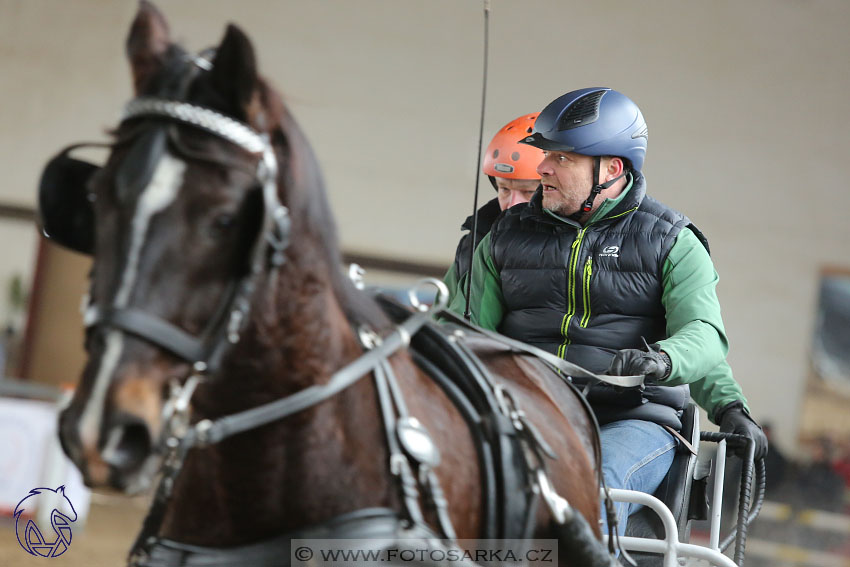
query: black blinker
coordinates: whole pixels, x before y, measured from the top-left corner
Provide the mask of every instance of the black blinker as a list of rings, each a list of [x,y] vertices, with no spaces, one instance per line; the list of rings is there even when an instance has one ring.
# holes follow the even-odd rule
[[[42,174],[39,187],[39,213],[42,232],[51,240],[67,248],[90,256],[93,252],[95,231],[93,204],[89,197],[88,182],[91,177],[99,168],[95,164],[69,157],[70,147],[62,152],[49,161]]]

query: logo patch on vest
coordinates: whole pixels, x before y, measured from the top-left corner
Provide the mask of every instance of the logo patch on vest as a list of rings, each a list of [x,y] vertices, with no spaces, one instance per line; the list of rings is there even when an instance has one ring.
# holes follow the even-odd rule
[[[619,257],[619,246],[606,246],[598,256],[601,257],[615,257],[615,258]]]

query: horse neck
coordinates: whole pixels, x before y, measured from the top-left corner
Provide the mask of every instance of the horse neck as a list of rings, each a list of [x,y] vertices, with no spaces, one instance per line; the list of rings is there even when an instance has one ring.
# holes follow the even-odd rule
[[[201,450],[188,462],[176,489],[172,515],[166,518],[164,534],[171,539],[207,546],[239,545],[317,523],[349,511],[367,507],[391,505],[393,497],[385,466],[385,440],[372,382],[366,378],[316,408],[309,409],[284,420],[235,437],[212,448]],[[230,357],[237,359],[225,373],[227,381],[208,401],[222,414],[233,413],[236,399],[250,407],[278,399],[315,384],[324,383],[336,371],[361,353],[340,299],[339,282],[333,283],[335,265],[317,261],[318,251],[307,244],[295,245],[277,279],[276,293],[268,294],[262,305],[255,305],[253,339]],[[365,482],[370,490],[359,488]]]

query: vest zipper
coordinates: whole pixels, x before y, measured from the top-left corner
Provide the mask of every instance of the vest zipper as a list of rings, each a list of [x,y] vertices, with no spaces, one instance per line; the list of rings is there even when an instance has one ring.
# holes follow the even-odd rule
[[[561,333],[564,337],[564,341],[560,346],[558,350],[558,356],[564,358],[567,346],[571,343],[568,335],[569,325],[571,320],[575,314],[576,308],[576,276],[575,272],[582,241],[586,232],[589,227],[587,226],[580,230],[576,238],[572,244],[568,265],[568,309],[562,320],[561,329]]]
[[[587,258],[584,266],[583,277],[583,294],[584,314],[580,322],[580,325],[583,329],[587,327],[591,315],[590,304],[590,283],[592,275],[592,255]]]

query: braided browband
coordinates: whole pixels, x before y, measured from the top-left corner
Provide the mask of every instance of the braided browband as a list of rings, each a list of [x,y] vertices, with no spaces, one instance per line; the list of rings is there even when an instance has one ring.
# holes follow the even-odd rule
[[[141,116],[164,116],[207,131],[228,141],[252,153],[261,153],[269,146],[265,137],[244,124],[231,118],[210,109],[183,102],[147,97],[132,99],[124,108],[122,116],[122,121]]]

